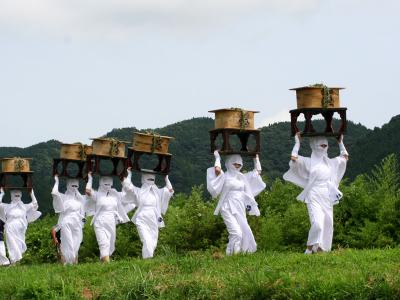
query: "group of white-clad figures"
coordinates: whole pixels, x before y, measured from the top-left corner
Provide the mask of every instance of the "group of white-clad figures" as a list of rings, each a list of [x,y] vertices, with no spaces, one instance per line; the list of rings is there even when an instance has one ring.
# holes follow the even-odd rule
[[[142,173],[142,187],[136,187],[132,182],[132,173],[128,168],[127,176],[122,182],[122,192],[113,189],[113,177],[100,177],[98,190],[94,190],[92,173],[88,174],[85,196],[79,193],[79,179],[68,179],[65,193],[59,192],[59,178],[55,175],[55,183],[52,192],[54,211],[60,215],[56,229],[60,231],[60,247],[63,264],[76,264],[78,260],[78,252],[83,239],[83,229],[85,217],[93,216],[91,224],[94,228],[100,252],[101,261],[108,262],[115,249],[116,233],[117,224],[130,222],[128,213],[136,209],[131,221],[136,225],[142,245],[142,258],[152,258],[157,247],[159,228],[166,226],[163,219],[174,191],[168,177],[165,175],[165,188],[158,188],[155,183],[155,175]],[[333,232],[333,206],[339,202],[343,195],[338,189],[339,184],[345,173],[348,155],[341,136],[338,140],[340,155],[332,160],[328,156],[328,140],[323,137],[309,138],[312,151],[311,158],[298,155],[301,139],[299,133],[295,138],[295,145],[291,154],[290,169],[282,176],[286,180],[304,189],[297,199],[307,204],[311,227],[308,236],[306,254],[330,251],[332,246]],[[219,198],[214,215],[221,215],[229,234],[229,240],[226,250],[227,255],[242,253],[254,253],[257,249],[257,244],[247,220],[246,214],[257,216],[261,215],[255,197],[267,187],[261,176],[262,170],[258,155],[254,159],[254,171],[242,174],[243,161],[240,155],[227,155],[225,159],[226,172],[222,171],[220,152],[214,151],[215,165],[207,170],[207,189],[213,198]],[[22,202],[22,191],[11,190],[11,204],[2,203],[4,192],[1,188],[0,199],[0,218],[3,223],[8,253],[7,257],[1,229],[0,232],[0,265],[14,264],[20,260],[26,250],[25,235],[29,223],[38,219],[41,214],[38,210],[38,203],[32,190],[31,195],[32,201],[29,205]]]

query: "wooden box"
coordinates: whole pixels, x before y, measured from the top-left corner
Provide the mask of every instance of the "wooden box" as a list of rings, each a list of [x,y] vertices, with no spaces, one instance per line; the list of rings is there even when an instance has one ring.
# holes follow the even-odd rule
[[[168,154],[170,140],[173,139],[172,137],[162,136],[154,134],[150,134],[135,132],[133,139],[133,144],[132,150],[140,152],[160,154]]]
[[[30,164],[31,158],[23,158],[15,157],[13,158],[5,158],[1,159],[1,171],[4,173],[30,173]]]
[[[210,112],[215,113],[215,129],[232,129],[251,130],[255,129],[254,120],[254,114],[259,112],[257,111],[252,111],[244,110],[237,108],[233,108],[229,109],[221,109],[209,111]]]
[[[92,144],[92,154],[94,155],[112,157],[124,158],[126,157],[125,150],[125,142],[119,141],[114,139],[106,138],[94,138]]]
[[[78,143],[74,143],[76,144],[63,144],[61,145],[60,156],[61,159],[73,160],[82,161],[86,160],[86,156],[92,154],[93,150],[92,146],[85,145]]]
[[[325,88],[321,86],[310,86],[304,87],[290,89],[296,91],[297,105],[297,109],[312,108],[339,108],[340,104],[339,91],[344,88],[337,87]]]

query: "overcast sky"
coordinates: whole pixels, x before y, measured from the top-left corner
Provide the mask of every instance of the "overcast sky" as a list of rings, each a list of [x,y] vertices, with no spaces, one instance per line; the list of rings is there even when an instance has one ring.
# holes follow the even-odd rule
[[[27,146],[51,139],[57,139],[64,142],[89,142],[88,138],[99,136],[114,128],[133,126],[140,128],[156,128],[193,117],[212,116],[207,110],[226,107],[239,107],[261,111],[256,120],[258,126],[289,119],[288,111],[296,106],[295,94],[288,88],[323,82],[330,86],[342,86],[348,88],[341,93],[342,105],[349,108],[349,118],[371,128],[388,122],[393,115],[400,114],[400,59],[400,0],[149,0],[0,0],[0,146]]]

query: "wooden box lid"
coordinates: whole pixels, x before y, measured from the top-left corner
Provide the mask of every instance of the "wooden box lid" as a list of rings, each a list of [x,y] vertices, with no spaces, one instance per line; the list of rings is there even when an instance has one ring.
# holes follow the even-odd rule
[[[314,85],[306,86],[295,88],[289,89],[296,91],[297,105],[297,109],[312,108],[340,108],[340,102],[339,91],[345,88],[341,87],[328,87],[321,84]]]
[[[32,158],[25,158],[16,157],[12,158],[2,158],[1,161],[1,171],[4,173],[30,173],[30,161],[32,161]]]
[[[173,137],[163,136],[156,134],[151,133],[147,133],[135,132],[133,138],[132,148],[129,148],[135,151],[150,153],[170,155],[168,152],[169,148],[169,144]]]
[[[61,145],[60,154],[60,158],[63,159],[82,161],[86,160],[86,156],[92,154],[93,150],[92,146],[85,145],[80,143],[66,144],[65,143]]]
[[[215,113],[215,129],[232,129],[251,130],[255,129],[254,120],[254,114],[260,111],[249,110],[245,110],[238,108],[225,108],[223,109],[212,110],[208,112]]]
[[[92,154],[96,155],[109,157],[126,158],[126,149],[125,151],[126,142],[110,138],[93,138],[90,140],[93,140],[92,145],[93,151],[92,149]]]

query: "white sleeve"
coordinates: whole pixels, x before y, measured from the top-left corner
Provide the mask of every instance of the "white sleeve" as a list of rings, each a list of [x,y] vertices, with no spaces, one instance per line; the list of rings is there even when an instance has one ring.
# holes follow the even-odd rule
[[[174,193],[173,190],[171,193],[170,190],[172,190],[167,187],[165,187],[161,189],[160,188],[161,206],[161,213],[164,215],[167,211],[169,204],[169,202],[172,197]]]
[[[299,156],[298,155],[298,159],[295,161],[290,161],[289,165],[290,169],[283,175],[283,179],[296,185],[304,189],[307,186],[309,178],[310,167],[310,163],[311,159],[307,157]]]
[[[217,198],[219,194],[221,194],[224,185],[225,179],[225,175],[223,171],[221,169],[221,173],[217,176],[216,176],[214,167],[207,169],[207,189],[213,198]]]
[[[56,181],[52,190],[52,193],[51,193],[53,201],[53,206],[55,213],[60,213],[64,211],[63,199],[62,195],[59,191],[59,185],[58,181]]]
[[[261,175],[259,174],[257,170],[253,170],[253,171],[243,174],[247,181],[250,189],[251,193],[254,197],[261,193],[266,187],[266,185],[262,179]]]

